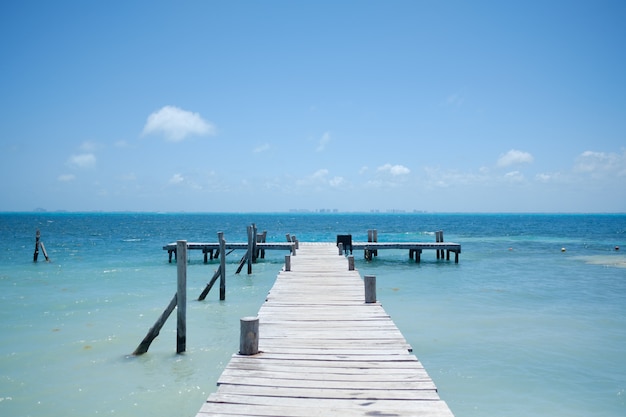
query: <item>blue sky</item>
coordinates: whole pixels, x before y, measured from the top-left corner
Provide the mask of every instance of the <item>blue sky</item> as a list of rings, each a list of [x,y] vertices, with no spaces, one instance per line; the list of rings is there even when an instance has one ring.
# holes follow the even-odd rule
[[[626,212],[626,2],[622,1],[175,1],[58,1],[1,2],[0,8],[0,211],[60,210],[83,211],[285,211],[291,209],[361,211],[398,209],[452,212]]]

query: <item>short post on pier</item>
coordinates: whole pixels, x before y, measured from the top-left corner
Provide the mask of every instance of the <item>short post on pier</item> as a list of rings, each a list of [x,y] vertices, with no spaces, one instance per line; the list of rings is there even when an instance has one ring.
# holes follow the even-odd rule
[[[376,276],[366,275],[364,278],[365,301],[365,303],[376,303]]]
[[[291,256],[289,255],[285,255],[285,271],[287,272],[291,271]]]
[[[186,351],[186,292],[187,270],[187,241],[182,240],[177,242],[177,252],[178,256],[177,267],[177,337],[177,353],[182,353]]]
[[[354,271],[355,269],[354,255],[349,255],[348,258],[348,263],[349,271]]]
[[[259,337],[259,317],[244,317],[240,319],[240,344],[239,355],[254,355],[259,353],[258,347]]]

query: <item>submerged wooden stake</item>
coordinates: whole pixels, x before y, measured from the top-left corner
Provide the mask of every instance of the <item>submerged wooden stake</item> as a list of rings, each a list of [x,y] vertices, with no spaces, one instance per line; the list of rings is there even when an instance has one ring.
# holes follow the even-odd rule
[[[153,340],[158,336],[161,329],[165,323],[176,306],[177,302],[177,295],[175,294],[169,304],[161,315],[150,329],[145,337],[133,353],[133,355],[139,355],[143,354],[147,352]]]

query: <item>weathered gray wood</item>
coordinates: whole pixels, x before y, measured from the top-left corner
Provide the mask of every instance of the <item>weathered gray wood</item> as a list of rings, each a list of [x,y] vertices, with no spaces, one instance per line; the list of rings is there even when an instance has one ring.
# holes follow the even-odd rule
[[[175,294],[168,305],[164,311],[154,324],[149,330],[145,337],[133,353],[133,355],[139,355],[143,354],[147,352],[152,342],[159,334],[161,329],[173,311],[177,304],[177,295]]]
[[[177,252],[180,260],[177,263],[177,349],[177,353],[182,353],[186,351],[186,299],[187,263],[187,242],[183,240],[177,242]]]
[[[258,345],[259,343],[259,317],[245,317],[240,319],[240,344],[239,355],[256,355],[259,351]]]
[[[35,262],[37,262],[39,253],[40,232],[40,230],[37,230],[36,233],[36,239],[34,251],[33,260]]]
[[[218,236],[220,256],[220,300],[225,300],[226,286],[226,253],[225,255],[226,243],[224,237],[224,232],[218,232]]]
[[[220,268],[218,268],[215,272],[208,284],[207,284],[205,288],[200,295],[198,299],[198,301],[203,301],[206,297],[212,288],[218,277],[219,279],[220,275]]]
[[[291,271],[291,256],[289,255],[285,255],[285,266],[284,270],[288,272]]]
[[[354,255],[349,255],[348,258],[348,270],[350,271],[354,271],[355,267]]]
[[[364,279],[365,303],[376,303],[376,276],[366,275]]]

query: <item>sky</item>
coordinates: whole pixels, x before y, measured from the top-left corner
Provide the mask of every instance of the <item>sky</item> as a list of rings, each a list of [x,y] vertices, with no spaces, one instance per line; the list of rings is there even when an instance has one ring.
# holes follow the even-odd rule
[[[379,1],[26,1],[0,3],[0,211],[65,210],[71,211],[278,212],[293,210],[475,212],[626,212],[626,2],[603,0],[449,1],[445,0]]]

